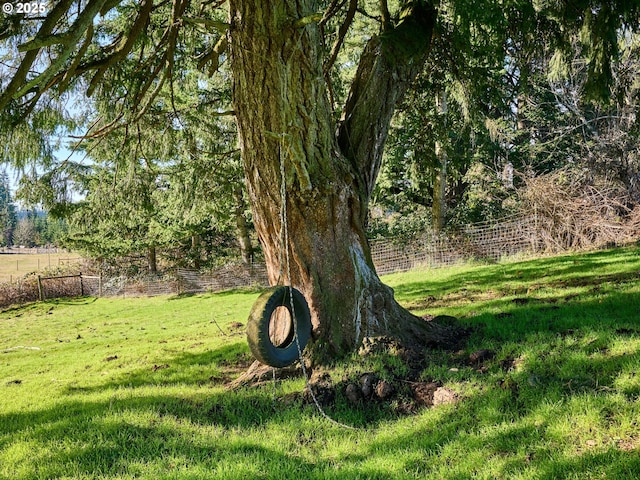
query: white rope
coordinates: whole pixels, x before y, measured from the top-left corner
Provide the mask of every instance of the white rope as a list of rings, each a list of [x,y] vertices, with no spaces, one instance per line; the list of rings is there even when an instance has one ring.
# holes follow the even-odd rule
[[[280,279],[284,270],[286,270],[287,287],[289,294],[289,302],[291,309],[291,314],[294,331],[294,337],[298,353],[298,357],[305,380],[305,385],[310,394],[317,409],[324,418],[334,424],[347,429],[357,430],[358,428],[353,426],[347,425],[337,421],[329,416],[324,410],[320,404],[315,394],[311,385],[305,362],[303,357],[298,335],[295,308],[293,298],[293,292],[290,263],[289,250],[289,240],[288,223],[285,161],[283,157],[283,152],[285,149],[285,133],[281,133],[280,156],[281,192],[281,205],[280,218],[281,222],[280,235],[281,244],[280,259]],[[275,391],[275,370],[273,370],[274,376],[274,393]]]

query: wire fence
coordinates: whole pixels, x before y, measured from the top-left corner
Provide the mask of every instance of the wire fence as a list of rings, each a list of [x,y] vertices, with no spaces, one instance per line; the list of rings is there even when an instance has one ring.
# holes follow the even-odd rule
[[[380,275],[420,268],[434,268],[462,263],[473,259],[497,261],[516,256],[523,258],[551,251],[549,245],[549,233],[535,216],[515,217],[495,223],[485,223],[470,225],[458,231],[437,235],[430,231],[412,240],[400,239],[371,240],[371,255],[377,271]],[[206,273],[187,269],[179,269],[169,276],[144,278],[106,277],[79,274],[56,277],[46,277],[30,276],[17,282],[0,284],[0,307],[25,302],[51,298],[86,295],[110,297],[131,297],[218,291],[246,287],[263,287],[268,285],[266,266],[262,263],[247,264],[231,263],[215,271]],[[555,242],[552,250],[556,252],[569,249]],[[603,245],[594,241],[590,248],[597,248]],[[628,242],[630,236],[619,236]]]
[[[483,223],[470,225],[461,230],[439,234],[428,232],[413,240],[399,239],[387,239],[371,241],[372,259],[379,275],[410,270],[416,268],[434,268],[457,264],[473,259],[480,259],[496,261],[512,256],[539,253],[537,235],[537,223],[535,217],[505,219],[498,223]]]
[[[17,254],[57,254],[68,253],[68,250],[63,248],[53,247],[0,247],[0,253]]]

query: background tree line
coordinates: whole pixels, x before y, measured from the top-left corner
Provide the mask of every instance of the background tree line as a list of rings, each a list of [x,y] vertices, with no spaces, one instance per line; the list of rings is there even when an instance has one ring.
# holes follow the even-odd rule
[[[466,223],[500,219],[506,216],[532,212],[532,201],[544,211],[545,195],[571,187],[573,198],[564,197],[566,212],[585,200],[593,188],[601,193],[599,201],[613,207],[609,220],[625,221],[640,201],[640,156],[637,121],[640,61],[640,37],[626,28],[617,30],[617,53],[611,66],[612,76],[603,84],[592,84],[588,73],[596,63],[584,43],[594,25],[587,24],[564,45],[558,45],[557,39],[541,30],[539,37],[526,39],[518,36],[518,23],[537,18],[534,11],[525,9],[505,14],[513,31],[501,48],[487,49],[490,24],[471,43],[471,49],[460,48],[460,31],[454,19],[440,23],[441,60],[427,67],[394,119],[386,152],[386,162],[376,189],[371,235],[412,234],[427,228],[455,228]],[[493,19],[501,16],[495,12],[489,12]]]
[[[46,212],[39,210],[20,210],[14,201],[8,174],[4,172],[0,177],[0,222],[2,233],[0,240],[0,246],[21,246],[28,247],[52,245],[60,245],[66,241],[67,225],[64,219],[50,217]]]

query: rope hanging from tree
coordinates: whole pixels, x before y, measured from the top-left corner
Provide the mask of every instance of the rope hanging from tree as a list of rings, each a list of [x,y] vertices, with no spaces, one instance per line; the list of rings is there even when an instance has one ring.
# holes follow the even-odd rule
[[[261,362],[273,367],[274,392],[275,390],[275,370],[299,361],[305,380],[306,388],[322,416],[331,422],[344,428],[353,429],[357,428],[339,422],[327,415],[320,404],[311,386],[307,368],[302,353],[311,337],[311,318],[308,304],[302,293],[292,286],[289,250],[289,236],[287,206],[287,190],[285,161],[283,153],[292,151],[286,144],[287,133],[283,132],[279,134],[280,192],[281,201],[280,216],[280,271],[277,285],[264,292],[253,305],[247,324],[247,337],[250,348],[255,357]],[[291,322],[291,327],[283,341],[276,345],[271,339],[269,330],[275,311],[280,307],[287,308]],[[283,102],[285,101],[286,75],[284,75],[283,88],[281,93]],[[284,272],[286,275],[286,285],[282,285]]]
[[[280,148],[280,175],[281,179],[280,192],[281,207],[280,212],[280,271],[277,285],[264,292],[254,304],[250,313],[247,325],[247,340],[254,357],[262,363],[277,368],[287,367],[299,359],[303,372],[305,368],[302,353],[311,336],[311,317],[308,305],[302,293],[292,286],[289,252],[289,240],[287,206],[286,173],[285,164],[283,153],[286,149],[285,141],[286,133],[279,134]],[[290,323],[283,339],[274,343],[274,339],[270,335],[271,324],[283,319],[275,312],[282,307],[288,311]],[[284,272],[286,275],[286,285],[282,285]]]

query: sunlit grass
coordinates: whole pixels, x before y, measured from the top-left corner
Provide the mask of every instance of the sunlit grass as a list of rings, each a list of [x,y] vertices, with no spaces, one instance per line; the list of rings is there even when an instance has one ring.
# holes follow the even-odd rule
[[[303,405],[293,394],[305,387],[302,378],[233,392],[223,386],[251,362],[242,325],[258,292],[131,299],[83,299],[47,301],[0,312],[0,479],[70,478],[75,479],[180,479],[303,478],[307,479],[472,478],[638,478],[640,457],[640,250],[627,249],[494,265],[468,265],[447,269],[412,272],[386,277],[400,301],[418,313],[457,315],[472,334],[460,352],[425,351],[429,362],[420,376],[424,381],[437,381],[461,394],[459,403],[405,414],[386,404],[351,405],[340,395],[327,413],[337,420],[360,428],[348,431],[325,420],[313,406]],[[371,358],[336,366],[335,380],[373,368],[391,377],[407,369],[398,358]],[[469,354],[480,349],[490,349],[492,357],[480,365],[469,362]]]

